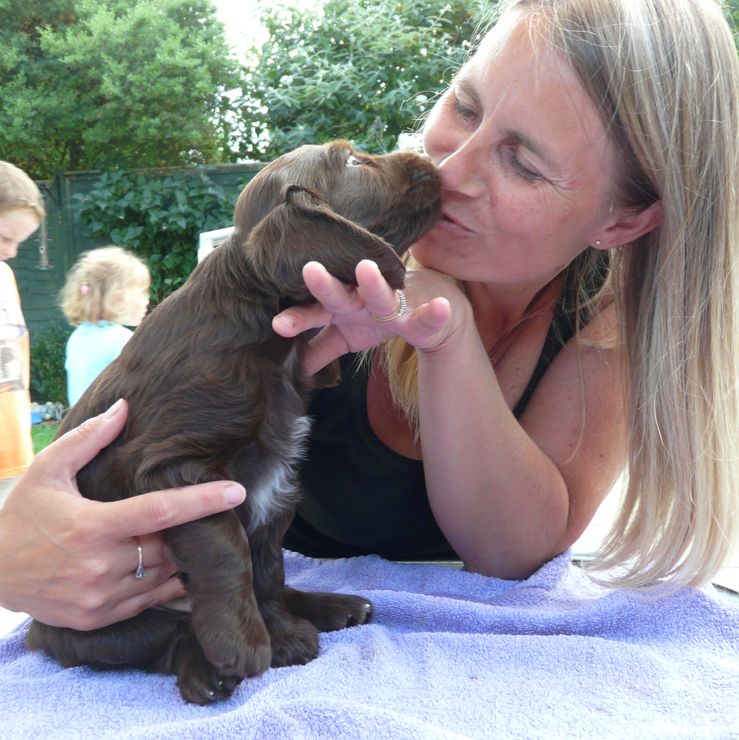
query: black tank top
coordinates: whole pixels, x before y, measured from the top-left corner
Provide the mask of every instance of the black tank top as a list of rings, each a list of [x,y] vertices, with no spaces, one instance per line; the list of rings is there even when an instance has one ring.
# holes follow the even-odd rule
[[[316,391],[307,413],[314,419],[306,456],[300,471],[303,497],[284,542],[285,548],[315,557],[347,557],[374,553],[395,560],[458,559],[436,523],[428,501],[422,461],[409,459],[386,447],[372,431],[367,412],[368,363],[358,364],[356,355],[346,355],[341,360],[342,380],[338,386]],[[559,302],[539,359],[528,384],[513,412],[517,419],[521,416],[540,380],[562,347],[574,334],[572,314]]]

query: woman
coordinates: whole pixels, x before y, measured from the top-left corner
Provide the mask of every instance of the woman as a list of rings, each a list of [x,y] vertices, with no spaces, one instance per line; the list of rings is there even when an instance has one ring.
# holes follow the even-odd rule
[[[522,578],[577,540],[628,459],[630,483],[624,510],[606,550],[605,563],[627,566],[622,582],[637,586],[661,578],[696,584],[713,575],[727,552],[737,494],[735,473],[736,401],[735,253],[737,242],[737,58],[731,35],[715,3],[704,1],[521,0],[504,3],[503,16],[433,110],[424,130],[424,148],[441,170],[445,218],[411,250],[422,268],[409,274],[406,315],[385,324],[370,319],[392,311],[397,298],[371,265],[359,265],[357,292],[340,285],[315,264],[305,268],[306,281],[322,307],[286,311],[274,321],[275,331],[287,335],[331,322],[314,346],[314,368],[335,356],[398,336],[414,347],[418,365],[418,436],[388,400],[401,383],[374,358],[366,389],[367,427],[354,427],[404,458],[421,458],[430,510],[444,537],[469,568],[500,577]],[[362,551],[341,534],[354,513],[357,539],[363,534],[389,556],[433,555],[441,545],[412,485],[386,493],[394,463],[381,449],[372,460],[375,478],[387,467],[386,488],[366,486],[364,502],[352,502],[351,467],[340,491],[331,487],[333,469],[313,470],[321,451],[316,434],[335,443],[353,438],[348,429],[319,414],[306,470],[307,495],[286,546],[316,554]],[[591,301],[584,323],[553,358],[547,335],[584,293]],[[414,542],[414,520],[429,531],[427,538]],[[580,321],[571,311],[569,335]],[[614,281],[603,280],[610,261]],[[539,374],[542,347],[547,366]]]
[[[409,272],[402,302],[367,261],[357,266],[358,291],[336,283],[318,264],[307,264],[303,275],[320,306],[285,311],[274,320],[275,331],[286,336],[325,325],[306,362],[311,373],[338,356],[392,342],[391,350],[372,353],[367,382],[347,371],[337,393],[359,398],[361,451],[371,462],[343,472],[357,487],[332,488],[345,457],[334,448],[329,465],[310,468],[328,441],[354,436],[342,418],[347,401],[324,390],[316,399],[311,458],[305,467],[306,500],[285,545],[317,554],[376,551],[392,556],[454,551],[470,569],[500,577],[521,579],[576,540],[627,462],[630,485],[623,512],[603,553],[602,564],[625,566],[620,584],[641,585],[662,578],[678,583],[701,583],[715,573],[728,551],[737,492],[733,461],[737,426],[735,389],[736,341],[737,147],[739,70],[732,36],[714,1],[704,0],[508,0],[499,21],[435,107],[424,129],[425,148],[442,173],[444,217],[412,250],[419,267]],[[402,481],[383,499],[394,470]]]

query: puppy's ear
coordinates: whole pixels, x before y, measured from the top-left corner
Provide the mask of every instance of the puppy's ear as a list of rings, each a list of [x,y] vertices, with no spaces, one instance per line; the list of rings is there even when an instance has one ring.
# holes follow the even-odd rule
[[[336,214],[318,194],[301,186],[289,185],[283,192],[283,201],[269,212],[253,229],[247,239],[246,248],[253,265],[260,276],[273,283],[281,294],[299,301],[310,297],[303,283],[302,268],[309,261],[320,261],[329,272],[343,282],[354,284],[356,280],[354,272],[356,264],[361,260],[367,258],[375,261],[386,279],[393,288],[403,287],[405,269],[400,259],[388,242],[364,228]]]

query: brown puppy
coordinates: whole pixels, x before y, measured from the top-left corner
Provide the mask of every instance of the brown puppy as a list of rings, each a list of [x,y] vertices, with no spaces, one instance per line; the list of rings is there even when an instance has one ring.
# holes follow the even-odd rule
[[[273,316],[286,306],[311,299],[300,275],[306,261],[317,260],[342,281],[353,283],[355,266],[362,258],[374,259],[391,286],[401,288],[405,270],[398,256],[432,226],[440,213],[440,184],[433,164],[409,152],[373,157],[356,152],[342,140],[322,146],[304,146],[267,165],[243,190],[236,205],[234,233],[196,268],[185,285],[148,315],[118,358],[87,391],[65,419],[60,434],[108,408],[119,397],[129,400],[129,420],[121,436],[76,476],[84,496],[106,502],[165,488],[221,479],[239,480],[247,490],[246,502],[237,509],[164,531],[165,542],[187,585],[191,612],[154,608],[124,622],[86,633],[32,622],[26,645],[47,652],[63,665],[126,666],[176,674],[183,698],[201,705],[228,696],[243,677],[257,675],[268,667],[307,663],[318,654],[318,632],[364,623],[371,615],[371,605],[361,597],[326,593],[303,593],[285,586],[281,544],[299,494],[294,468],[310,425],[304,409],[312,381],[301,373],[301,351],[307,340],[279,338],[270,327]]]

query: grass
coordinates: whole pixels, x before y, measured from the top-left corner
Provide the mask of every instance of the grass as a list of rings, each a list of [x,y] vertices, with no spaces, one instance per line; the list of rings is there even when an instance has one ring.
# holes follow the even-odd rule
[[[60,424],[59,422],[43,422],[32,426],[32,437],[34,454],[36,454],[51,442]]]

